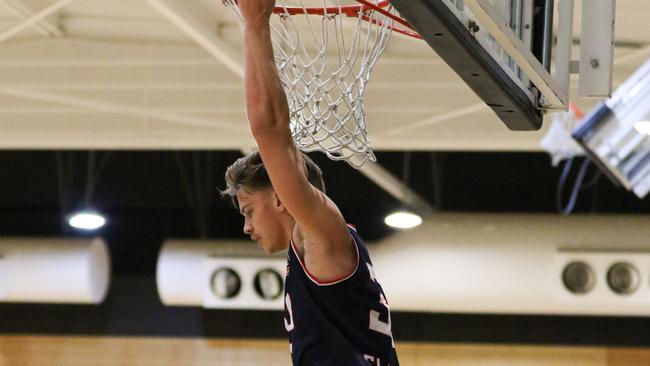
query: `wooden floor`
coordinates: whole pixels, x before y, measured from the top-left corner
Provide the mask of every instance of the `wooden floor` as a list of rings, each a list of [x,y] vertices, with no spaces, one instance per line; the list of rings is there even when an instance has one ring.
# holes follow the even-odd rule
[[[98,366],[109,365],[132,366],[194,366],[291,365],[286,341],[177,339],[171,338],[81,337],[0,336],[0,366],[64,366],[71,365]],[[439,365],[452,366],[576,366],[580,365],[609,366],[650,366],[650,350],[588,347],[551,347],[456,344],[433,344],[397,343],[401,366],[435,366]]]

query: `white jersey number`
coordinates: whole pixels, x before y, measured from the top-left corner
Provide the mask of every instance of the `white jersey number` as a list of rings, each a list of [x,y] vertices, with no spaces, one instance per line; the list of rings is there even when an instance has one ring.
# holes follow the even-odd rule
[[[392,336],[391,325],[390,311],[388,303],[383,294],[380,294],[379,302],[386,308],[388,316],[387,321],[388,322],[384,322],[379,319],[380,315],[380,312],[375,310],[370,310],[369,319],[369,329],[384,334],[388,336],[393,340]],[[368,271],[369,269],[370,276],[373,281],[377,282],[376,275],[374,269],[370,263],[367,263]]]
[[[375,310],[370,310],[370,320],[369,327],[370,329],[386,335],[392,338],[391,326],[390,311],[386,300],[383,295],[380,295],[380,303],[385,306],[388,313],[388,317],[387,322],[384,322],[379,319],[381,313]]]
[[[285,299],[285,309],[286,307],[288,313],[289,319],[285,318],[284,321],[286,331],[289,332],[293,330],[294,328],[294,324],[292,310],[291,299],[289,295],[290,294],[286,294]]]

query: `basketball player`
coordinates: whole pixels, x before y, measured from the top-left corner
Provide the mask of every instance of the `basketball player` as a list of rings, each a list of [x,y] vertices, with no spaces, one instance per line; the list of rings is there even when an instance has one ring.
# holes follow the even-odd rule
[[[366,246],[355,229],[347,225],[336,204],[326,196],[320,169],[294,145],[290,132],[288,103],[275,65],[270,32],[269,19],[275,4],[275,0],[239,0],[238,4],[244,20],[245,93],[249,126],[258,148],[229,167],[226,173],[227,187],[223,194],[231,197],[245,219],[244,232],[269,254],[289,248],[285,295],[285,327],[289,335],[293,365],[370,366],[399,366],[391,333],[390,314],[387,301],[375,274]]]

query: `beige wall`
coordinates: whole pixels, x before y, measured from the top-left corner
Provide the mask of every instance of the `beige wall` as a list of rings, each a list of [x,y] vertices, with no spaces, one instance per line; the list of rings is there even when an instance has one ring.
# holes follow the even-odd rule
[[[289,365],[288,344],[284,341],[179,339],[175,338],[77,337],[0,336],[0,366],[68,366],[84,365],[101,366],[106,365],[135,366],[200,366],[217,365],[221,366],[262,365],[268,366]],[[650,349],[632,349],[589,347],[566,347],[498,345],[399,343],[398,348],[401,364],[405,366],[433,366],[437,365],[454,366],[576,366],[580,365],[609,366],[650,366]]]

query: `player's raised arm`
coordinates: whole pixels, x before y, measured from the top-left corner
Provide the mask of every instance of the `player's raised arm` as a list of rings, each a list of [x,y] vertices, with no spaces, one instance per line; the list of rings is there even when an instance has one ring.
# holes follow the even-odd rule
[[[278,199],[295,220],[301,237],[293,238],[304,244],[304,260],[310,272],[324,282],[349,274],[355,268],[357,260],[356,251],[344,220],[336,205],[322,192],[311,185],[307,178],[304,161],[300,152],[292,141],[289,124],[289,110],[285,93],[274,60],[269,20],[275,0],[239,0],[238,4],[244,19],[245,55],[245,81],[247,112],[249,127],[257,143],[261,156]]]

